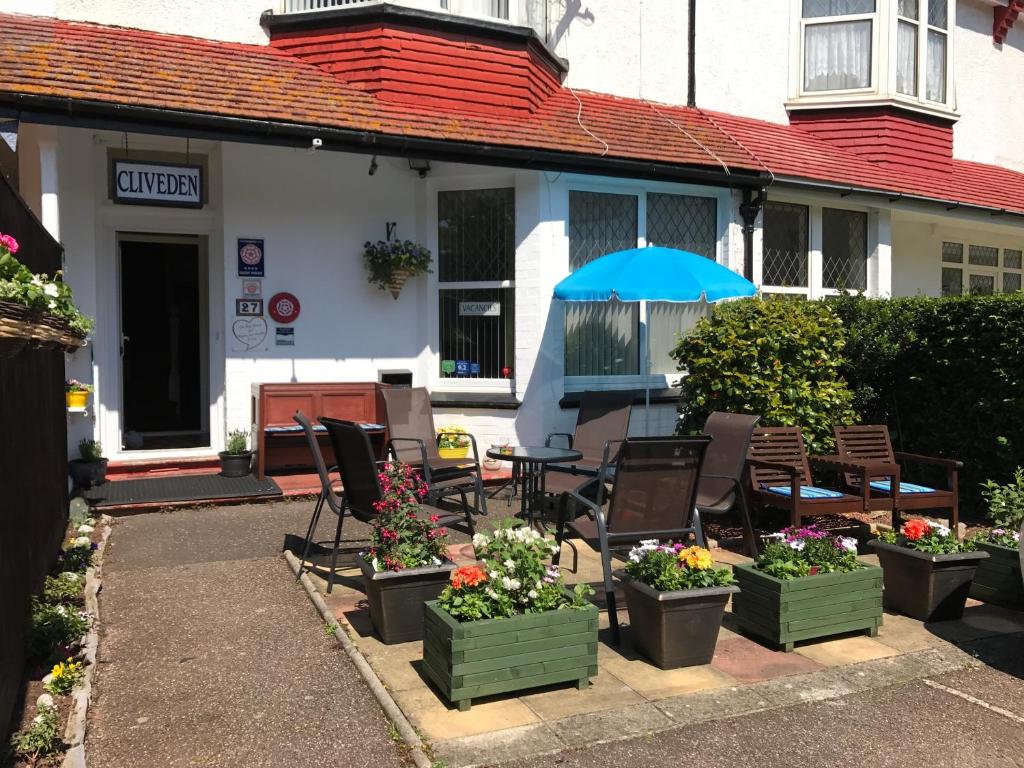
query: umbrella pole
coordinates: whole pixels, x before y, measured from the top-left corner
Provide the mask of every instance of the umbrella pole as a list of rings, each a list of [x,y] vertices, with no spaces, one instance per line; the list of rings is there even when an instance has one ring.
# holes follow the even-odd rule
[[[645,436],[650,437],[651,433],[650,418],[651,418],[650,405],[650,377],[652,368],[651,361],[651,352],[649,326],[649,303],[646,301],[641,301],[641,312],[644,318],[643,327],[644,332],[645,362]]]

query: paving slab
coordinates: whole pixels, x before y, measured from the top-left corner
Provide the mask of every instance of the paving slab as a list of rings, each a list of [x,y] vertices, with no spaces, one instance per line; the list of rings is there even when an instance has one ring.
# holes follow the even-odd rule
[[[590,745],[608,740],[662,731],[672,726],[672,721],[667,715],[652,703],[645,703],[622,708],[575,716],[550,722],[549,727],[570,747],[577,746]]]
[[[436,741],[491,732],[496,730],[538,723],[541,719],[520,698],[494,697],[474,699],[471,709],[462,712],[443,701],[438,693],[428,686],[419,688],[392,692],[394,699],[407,717],[426,739]]]
[[[945,641],[927,628],[922,622],[897,614],[885,612],[878,634],[875,640],[900,652],[918,651],[942,645]]]
[[[862,634],[805,644],[797,647],[795,652],[825,667],[848,665],[880,658],[884,658],[898,655],[898,651]]]
[[[591,685],[581,692],[573,685],[560,685],[524,694],[520,699],[542,720],[550,721],[582,713],[599,711],[643,703],[645,698],[632,687],[618,677],[605,665],[599,664],[597,677],[591,677]]]
[[[966,607],[962,619],[953,621],[937,622],[926,624],[926,629],[947,642],[963,643],[993,636],[1024,633],[1024,612],[1017,611],[987,604]]]
[[[456,738],[438,743],[434,747],[434,755],[441,761],[444,768],[463,768],[467,766],[490,765],[496,760],[528,759],[530,766],[544,765],[546,761],[541,756],[564,750],[567,745],[546,723],[500,730],[473,736]]]
[[[714,667],[739,681],[751,683],[784,676],[821,670],[824,666],[800,654],[772,650],[744,636],[734,635],[719,641],[712,663]]]

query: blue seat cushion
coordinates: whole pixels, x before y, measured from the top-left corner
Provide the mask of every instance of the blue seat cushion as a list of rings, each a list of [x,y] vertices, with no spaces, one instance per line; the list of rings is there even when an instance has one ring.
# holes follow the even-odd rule
[[[899,494],[933,493],[936,489],[929,487],[901,481],[899,487]],[[891,480],[885,480],[883,481],[871,481],[869,484],[872,489],[890,494],[891,486]]]
[[[811,486],[800,486],[800,499],[818,499],[841,498],[844,494],[837,491]],[[766,491],[787,497],[791,497],[791,488],[788,486],[773,486],[765,488]]]

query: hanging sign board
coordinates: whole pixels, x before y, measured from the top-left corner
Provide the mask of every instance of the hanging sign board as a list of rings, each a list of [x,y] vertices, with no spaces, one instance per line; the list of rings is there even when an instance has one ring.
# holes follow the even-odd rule
[[[115,203],[141,205],[201,208],[203,204],[202,165],[192,165],[121,160],[114,160],[112,166],[112,177],[113,199]]]
[[[485,317],[500,316],[501,312],[501,306],[500,302],[487,301],[475,302],[468,302],[464,301],[459,303],[459,315],[464,317],[473,316],[481,316]]]
[[[238,258],[237,267],[239,277],[252,278],[263,278],[265,274],[264,239],[237,238],[237,254]]]

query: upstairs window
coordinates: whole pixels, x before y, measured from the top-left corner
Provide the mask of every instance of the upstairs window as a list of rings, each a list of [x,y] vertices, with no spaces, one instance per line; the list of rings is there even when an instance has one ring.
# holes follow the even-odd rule
[[[804,90],[809,92],[860,89],[871,87],[872,55],[872,43],[876,9],[875,0],[802,0],[804,55]]]
[[[938,103],[945,103],[947,90],[948,26],[948,0],[897,0],[896,84],[898,93]],[[924,72],[923,84],[920,73]]]

